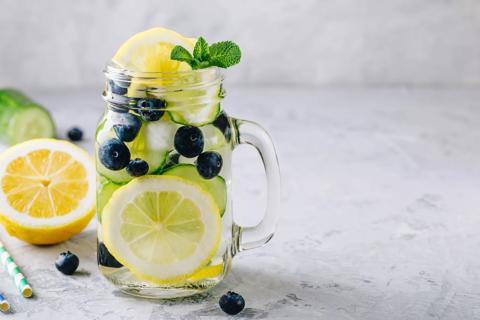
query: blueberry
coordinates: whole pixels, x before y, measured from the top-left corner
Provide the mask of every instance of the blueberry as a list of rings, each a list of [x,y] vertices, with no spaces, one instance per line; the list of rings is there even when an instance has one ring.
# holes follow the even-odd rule
[[[174,142],[175,149],[183,156],[188,158],[192,158],[197,156],[203,151],[204,143],[203,135],[200,129],[196,127],[190,126],[181,126],[177,131],[175,135]]]
[[[196,167],[198,172],[202,177],[206,179],[210,179],[218,175],[222,167],[223,161],[221,156],[218,152],[212,151],[206,151],[208,152],[201,153],[198,157],[196,161]]]
[[[83,135],[83,131],[79,128],[78,127],[74,127],[69,130],[67,134],[69,139],[72,141],[78,141],[82,140]]]
[[[163,115],[165,111],[166,104],[164,100],[149,98],[139,99],[137,103],[138,112],[142,118],[146,121],[156,121],[160,119]]]
[[[69,251],[65,252],[62,252],[58,257],[55,263],[56,268],[61,272],[66,275],[71,275],[75,272],[79,265],[79,258],[74,254]]]
[[[113,126],[113,128],[116,133],[117,137],[121,140],[126,142],[130,142],[134,140],[140,130],[142,124],[140,120],[134,115],[130,113],[120,113],[115,118],[115,123]]]
[[[229,142],[230,142],[232,134],[230,123],[228,119],[228,117],[225,112],[222,111],[216,119],[212,124],[220,130],[223,134],[228,143]]]
[[[130,161],[126,168],[127,172],[132,176],[139,177],[137,176],[142,176],[148,173],[149,169],[149,167],[148,163],[141,159],[137,158],[135,159]]]
[[[221,309],[226,313],[231,315],[235,315],[242,311],[243,310],[245,306],[245,302],[243,297],[235,292],[229,291],[220,298],[219,303]]]
[[[97,254],[97,260],[98,264],[104,266],[114,268],[120,268],[124,266],[119,262],[112,256],[103,242],[99,242],[101,243],[98,243]]]
[[[179,164],[179,162],[180,154],[175,152],[171,154],[168,157],[164,167],[164,170],[168,169],[178,164]]]
[[[111,170],[120,170],[126,167],[130,160],[130,152],[127,146],[121,141],[117,139],[113,138],[113,139],[108,140],[101,145],[98,152],[98,156],[102,164],[107,168]]]
[[[120,95],[123,95],[127,93],[128,89],[128,83],[126,82],[118,82],[111,80],[109,80],[110,89],[112,93]]]

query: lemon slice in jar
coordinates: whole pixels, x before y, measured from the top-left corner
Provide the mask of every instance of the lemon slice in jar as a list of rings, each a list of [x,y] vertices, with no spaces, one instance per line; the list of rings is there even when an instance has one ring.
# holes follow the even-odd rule
[[[172,283],[184,281],[207,265],[216,252],[220,243],[221,235],[221,222],[219,210],[211,196],[198,185],[178,177],[168,176],[145,176],[133,180],[113,193],[112,197],[104,209],[102,231],[105,244],[113,256],[139,278],[156,283]]]

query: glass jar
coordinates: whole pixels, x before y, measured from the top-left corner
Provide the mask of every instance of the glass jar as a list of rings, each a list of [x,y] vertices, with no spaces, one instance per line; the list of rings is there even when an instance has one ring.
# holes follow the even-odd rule
[[[240,251],[264,245],[273,236],[280,198],[280,175],[274,147],[268,134],[255,123],[230,118],[221,107],[225,93],[222,84],[224,75],[216,68],[174,73],[140,73],[123,70],[110,63],[105,70],[106,84],[103,96],[106,103],[105,112],[98,125],[96,133],[97,201],[98,225],[98,263],[102,274],[124,292],[143,297],[168,298],[192,295],[208,289],[219,283],[230,269],[233,256]],[[268,201],[266,213],[261,223],[254,227],[244,228],[234,223],[231,207],[231,160],[233,148],[242,143],[252,144],[260,153],[265,166],[268,184]]]

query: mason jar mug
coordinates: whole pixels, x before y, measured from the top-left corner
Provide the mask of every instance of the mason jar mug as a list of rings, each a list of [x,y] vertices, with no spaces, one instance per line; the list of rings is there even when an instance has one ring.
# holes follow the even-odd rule
[[[242,250],[256,248],[268,242],[273,235],[280,202],[280,173],[273,144],[266,131],[253,122],[231,118],[223,109],[223,77],[219,69],[213,68],[174,73],[139,73],[121,69],[109,64],[105,69],[106,83],[103,95],[106,108],[96,130],[97,205],[98,221],[98,264],[102,274],[124,292],[142,297],[167,298],[186,296],[204,291],[218,284],[230,269],[233,257]],[[236,224],[232,216],[231,171],[232,150],[240,144],[250,144],[259,152],[264,164],[267,180],[267,207],[263,219],[255,227],[242,227]]]

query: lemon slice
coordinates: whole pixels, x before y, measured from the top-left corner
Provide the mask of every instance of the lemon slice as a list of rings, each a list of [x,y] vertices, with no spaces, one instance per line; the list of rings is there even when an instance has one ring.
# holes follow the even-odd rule
[[[36,139],[16,145],[8,149],[0,155],[0,221],[11,235],[33,244],[51,244],[63,241],[82,231],[95,213],[95,170],[93,162],[87,153],[69,142],[51,139]]]
[[[197,185],[182,178],[170,176],[145,176],[132,181],[115,192],[103,211],[103,223],[102,230],[105,244],[114,257],[138,277],[156,283],[168,283],[184,281],[203,267],[207,265],[217,250],[221,239],[221,222],[218,208],[211,196]]]
[[[177,45],[182,46],[192,53],[196,40],[191,38],[187,38],[171,30],[164,28],[153,28],[146,31],[136,34],[127,40],[119,49],[111,61],[128,70],[143,72],[174,72],[191,70],[190,65],[184,62],[176,61],[170,59],[170,55],[173,48]]]

